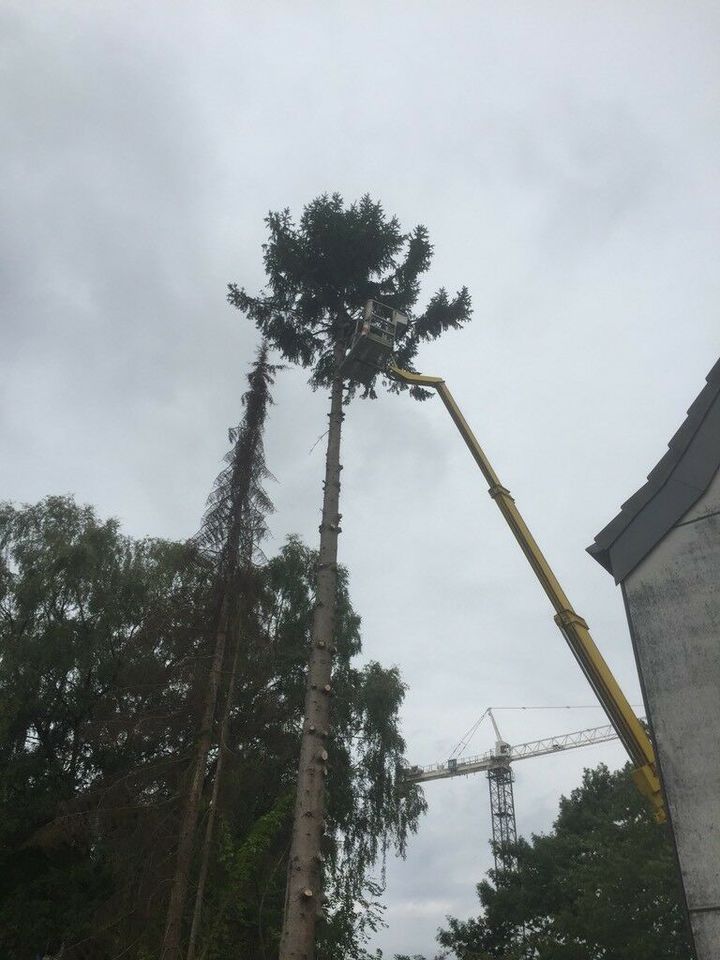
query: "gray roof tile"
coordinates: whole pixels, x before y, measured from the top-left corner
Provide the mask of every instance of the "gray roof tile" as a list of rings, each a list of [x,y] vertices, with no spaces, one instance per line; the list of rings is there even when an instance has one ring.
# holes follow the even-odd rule
[[[623,580],[695,503],[706,490],[715,474],[720,468],[720,359],[706,377],[706,385],[688,409],[686,418],[669,442],[668,450],[648,475],[647,482],[623,504],[620,512],[596,537],[588,552],[615,577],[616,582]]]

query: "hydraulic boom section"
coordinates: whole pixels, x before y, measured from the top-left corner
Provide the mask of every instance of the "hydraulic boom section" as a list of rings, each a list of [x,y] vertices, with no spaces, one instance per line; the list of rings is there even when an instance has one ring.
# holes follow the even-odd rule
[[[667,818],[652,745],[647,733],[631,707],[592,638],[585,620],[576,613],[524,521],[509,491],[503,486],[442,378],[402,370],[391,363],[388,374],[404,383],[434,389],[440,397],[488,484],[490,496],[494,499],[555,610],[555,620],[635,766],[633,777],[637,787],[651,801],[656,819],[661,822]]]

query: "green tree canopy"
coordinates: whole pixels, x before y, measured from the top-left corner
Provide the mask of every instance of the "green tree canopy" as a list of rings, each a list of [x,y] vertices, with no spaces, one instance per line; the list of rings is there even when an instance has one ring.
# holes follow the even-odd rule
[[[0,956],[19,960],[64,947],[64,960],[144,960],[158,955],[186,773],[191,757],[211,648],[205,630],[214,597],[214,569],[195,546],[124,537],[115,521],[100,521],[92,509],[55,496],[29,507],[2,506],[0,517]],[[242,666],[228,734],[228,756],[219,803],[218,839],[210,871],[198,953],[210,960],[230,955],[276,957],[283,903],[297,754],[302,724],[304,681],[313,612],[315,553],[293,538],[258,570],[260,598]],[[318,955],[331,960],[362,956],[363,930],[377,922],[383,851],[392,845],[401,849],[424,807],[420,791],[406,788],[396,774],[405,752],[397,721],[405,689],[396,669],[353,662],[360,650],[360,621],[350,601],[347,571],[339,569],[337,667],[333,705],[343,731],[329,747],[327,838],[328,913],[321,929]],[[206,797],[212,784],[216,747],[208,760]]]
[[[188,730],[198,688],[197,657],[202,651],[197,641],[204,615],[207,569],[192,547],[155,540],[136,541],[121,535],[116,521],[100,521],[91,508],[78,506],[68,497],[51,497],[34,506],[19,508],[4,504],[0,514],[0,955],[21,958],[59,947],[64,939],[81,942],[106,923],[127,924],[136,895],[150,898],[172,833],[168,818],[192,740]],[[132,896],[120,876],[135,878]],[[150,930],[155,918],[145,917]]]
[[[582,785],[561,801],[559,814],[550,833],[519,841],[514,849],[518,869],[508,873],[490,871],[489,878],[478,885],[482,915],[466,921],[449,918],[449,927],[439,933],[438,942],[460,960],[531,958],[547,960],[692,960],[678,872],[667,826],[655,823],[630,779],[629,768],[612,773],[604,766],[585,771]]]
[[[336,347],[347,348],[365,302],[373,298],[407,315],[411,322],[396,349],[397,364],[410,370],[420,342],[438,339],[446,330],[463,326],[471,316],[471,298],[465,286],[452,297],[443,287],[431,296],[424,310],[416,312],[422,275],[430,268],[433,250],[426,227],[420,225],[405,233],[396,217],[387,217],[381,204],[364,195],[359,201],[346,206],[340,194],[321,195],[306,206],[297,224],[288,209],[270,213],[266,219],[269,237],[263,247],[268,293],[253,297],[235,283],[229,285],[228,301],[248,315],[262,333],[289,361],[312,368],[311,384],[315,387],[330,386],[336,370]],[[411,391],[417,398],[426,396],[425,392],[413,387]],[[387,381],[391,390],[403,389],[396,381]],[[351,383],[346,389],[346,396],[351,396],[355,389]],[[364,392],[374,397],[372,386]]]

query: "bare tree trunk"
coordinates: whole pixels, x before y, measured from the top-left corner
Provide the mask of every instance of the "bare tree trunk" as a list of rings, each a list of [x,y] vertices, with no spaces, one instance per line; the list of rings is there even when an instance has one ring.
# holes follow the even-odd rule
[[[330,704],[332,663],[336,606],[337,550],[339,522],[340,465],[339,461],[342,419],[343,381],[336,377],[332,386],[317,581],[317,601],[314,616],[305,701],[305,715],[298,772],[296,804],[290,853],[283,929],[278,960],[313,960],[314,954],[316,920],[323,902],[321,859],[321,845],[324,828],[326,763],[327,759],[326,741],[330,731]],[[344,350],[338,345],[335,350],[336,366],[342,358]]]
[[[194,960],[196,945],[203,905],[205,887],[209,865],[211,847],[221,779],[223,771],[228,729],[234,700],[235,685],[241,645],[240,624],[236,624],[236,640],[219,737],[219,749],[204,840],[192,921],[187,953],[187,960]]]
[[[191,782],[179,835],[176,865],[168,908],[166,927],[160,956],[160,960],[180,960],[180,948],[183,911],[186,898],[193,848],[194,837],[198,819],[201,798],[205,777],[208,752],[211,744],[213,723],[217,699],[217,694],[225,650],[228,615],[227,597],[223,597],[220,609],[214,653],[209,675],[206,699]]]

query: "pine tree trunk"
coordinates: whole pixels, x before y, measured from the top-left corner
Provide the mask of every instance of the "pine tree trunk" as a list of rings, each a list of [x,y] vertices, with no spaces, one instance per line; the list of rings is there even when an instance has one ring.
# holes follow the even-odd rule
[[[191,782],[180,830],[175,870],[168,908],[165,932],[160,956],[161,960],[180,960],[180,948],[183,912],[186,898],[193,850],[193,846],[206,770],[207,758],[210,749],[219,682],[224,658],[227,626],[227,599],[224,597],[220,608],[214,653],[208,680],[207,693]]]
[[[169,901],[166,925],[160,960],[179,960],[183,918],[195,838],[217,703],[220,676],[225,656],[226,637],[229,627],[231,602],[234,596],[240,553],[249,566],[256,538],[263,536],[262,512],[269,510],[269,503],[260,484],[266,476],[263,447],[263,431],[275,368],[267,363],[268,344],[263,341],[248,379],[249,389],[243,396],[245,411],[241,425],[232,433],[233,450],[225,459],[232,466],[219,475],[211,501],[212,507],[205,515],[200,540],[214,550],[220,546],[217,568],[216,603],[211,628],[215,636],[215,649],[208,680],[206,699],[194,766],[179,836],[175,871]],[[222,770],[222,745],[218,757],[215,791]],[[211,809],[211,823],[214,816],[215,794]],[[194,919],[193,930],[197,936],[197,923]],[[207,868],[206,863],[203,872],[203,887]]]
[[[339,528],[340,452],[343,382],[337,377],[332,384],[317,581],[317,601],[314,616],[305,701],[305,715],[298,772],[296,803],[288,870],[284,922],[278,960],[314,960],[315,923],[323,904],[321,853],[325,807],[325,779],[327,771],[327,743],[330,727],[331,678],[336,604],[337,550]],[[336,366],[343,357],[342,347],[335,347]]]
[[[201,917],[213,835],[220,786],[223,770],[228,730],[234,699],[235,686],[240,650],[241,639],[239,625],[236,625],[236,640],[219,737],[219,749],[204,840],[191,928],[187,953],[187,960],[194,960],[195,950]]]

